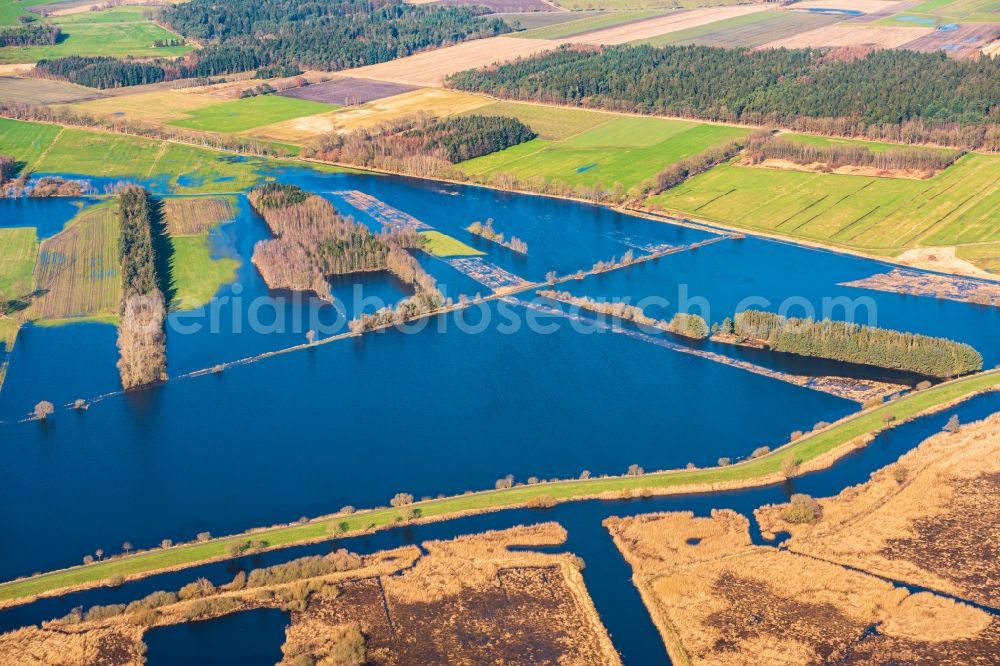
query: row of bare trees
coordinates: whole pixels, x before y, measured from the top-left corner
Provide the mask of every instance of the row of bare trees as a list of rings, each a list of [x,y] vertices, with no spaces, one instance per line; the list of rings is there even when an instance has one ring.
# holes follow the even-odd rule
[[[269,183],[250,191],[249,198],[252,205],[264,218],[275,237],[258,243],[255,247],[252,259],[269,287],[314,292],[322,299],[332,301],[332,296],[327,278],[331,275],[386,270],[413,287],[418,294],[437,292],[434,280],[406,250],[421,247],[422,237],[413,230],[397,230],[375,234],[349,217],[341,216],[327,200],[308,193],[293,185]]]
[[[871,167],[882,170],[905,170],[936,171],[946,168],[962,155],[963,151],[944,151],[915,148],[897,148],[875,151],[862,144],[819,145],[786,139],[761,132],[751,137],[747,144],[746,157],[751,164],[759,164],[769,159],[785,160],[802,165],[820,164],[831,170],[845,166]]]
[[[485,223],[475,221],[466,228],[471,233],[501,245],[515,252],[526,255],[528,251],[527,243],[515,236],[511,236],[509,240],[506,240],[504,234],[496,231],[493,227],[493,222],[492,218],[488,218]]]

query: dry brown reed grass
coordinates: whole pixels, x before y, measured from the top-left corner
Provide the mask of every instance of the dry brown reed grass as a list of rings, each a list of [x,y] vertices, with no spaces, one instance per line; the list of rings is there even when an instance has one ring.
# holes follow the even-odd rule
[[[897,580],[903,580],[995,607],[1000,606],[1000,593],[995,582],[1000,579],[1000,561],[984,554],[1000,549],[1000,414],[996,414],[983,421],[962,426],[958,432],[936,434],[889,466],[874,473],[866,483],[845,489],[837,497],[820,500],[824,517],[814,525],[790,525],[782,519],[784,505],[762,507],[755,513],[763,531],[773,533],[785,530],[792,534],[786,545],[794,551],[837,562]]]

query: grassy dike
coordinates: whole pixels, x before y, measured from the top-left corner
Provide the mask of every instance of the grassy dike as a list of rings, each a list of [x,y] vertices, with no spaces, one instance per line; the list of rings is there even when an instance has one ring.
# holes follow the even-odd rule
[[[123,577],[127,579],[229,558],[231,546],[251,540],[265,542],[268,550],[393,526],[405,521],[407,511],[420,509],[419,521],[443,520],[466,514],[523,506],[543,496],[558,501],[590,498],[607,493],[648,490],[655,494],[677,494],[685,492],[700,492],[773,483],[787,454],[792,451],[801,464],[827,454],[863,435],[876,432],[980,393],[1000,388],[1000,370],[991,370],[941,384],[925,390],[911,393],[891,403],[846,417],[822,430],[803,437],[762,457],[723,467],[663,471],[643,475],[559,481],[501,490],[493,490],[418,502],[405,507],[362,510],[350,515],[327,516],[303,523],[255,530],[202,542],[152,550],[16,580],[0,584],[0,606],[26,601],[33,597],[106,584],[111,578]]]

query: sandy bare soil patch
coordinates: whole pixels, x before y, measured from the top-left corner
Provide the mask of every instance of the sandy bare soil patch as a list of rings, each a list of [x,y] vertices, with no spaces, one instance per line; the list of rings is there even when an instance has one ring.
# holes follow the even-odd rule
[[[869,482],[843,490],[837,497],[820,500],[822,518],[814,524],[789,524],[785,519],[785,506],[761,507],[756,514],[764,532],[788,531],[793,536],[785,543],[790,550],[943,592],[993,607],[1000,607],[1000,515],[1000,413],[983,421],[963,426],[955,433],[942,433],[928,439],[893,465],[873,474]]]
[[[634,580],[661,633],[674,663],[715,664],[916,663],[985,663],[1000,650],[1000,621],[979,609],[930,593],[913,594],[889,582],[833,564],[776,549],[751,545],[748,520],[730,510],[713,511],[711,518],[696,518],[690,513],[654,514],[604,521],[619,548],[634,570]]]
[[[372,79],[426,87],[441,86],[446,76],[462,70],[481,67],[529,56],[554,48],[562,42],[554,40],[501,37],[472,40],[451,46],[420,53],[392,61],[343,71],[344,76]]]
[[[896,48],[932,33],[935,29],[926,27],[869,27],[842,22],[764,44],[760,48],[806,48],[860,46],[868,46],[886,48]]]
[[[366,127],[373,127],[386,121],[423,112],[439,116],[445,116],[467,112],[490,104],[494,101],[484,96],[435,88],[422,88],[412,92],[380,99],[361,106],[281,122],[252,130],[252,134],[259,137],[291,142],[303,142],[333,131],[344,132]]]
[[[805,0],[783,7],[790,10],[805,9],[833,9],[853,11],[859,11],[865,14],[890,11],[895,12],[900,11],[899,7],[908,4],[906,0],[901,1],[887,0]]]
[[[958,257],[954,246],[943,246],[941,247],[926,247],[907,250],[893,259],[897,263],[924,269],[959,275],[965,275],[992,280],[998,280],[997,276],[978,267],[974,264]]]
[[[877,274],[864,279],[843,283],[842,286],[872,289],[892,293],[899,293],[932,297],[963,302],[1000,306],[1000,283],[975,280],[947,275],[941,275],[901,269],[894,269],[886,273]]]
[[[34,63],[13,63],[9,64],[0,64],[0,76],[12,76],[26,73],[33,69],[35,65]]]
[[[49,16],[65,16],[125,5],[165,5],[183,2],[186,0],[119,0],[94,2],[90,0],[62,2],[30,8],[34,10],[39,10]]]
[[[101,93],[93,89],[67,82],[29,77],[24,78],[0,75],[0,100],[7,102],[17,102],[33,104],[55,104],[102,98]]]
[[[770,158],[758,163],[752,164],[746,160],[739,161],[740,166],[755,168],[764,168],[819,173],[833,173],[837,174],[889,178],[900,178],[920,180],[932,177],[941,171],[939,170],[899,169],[884,169],[868,166],[846,165],[831,169],[824,163],[801,164],[788,160]]]
[[[613,45],[648,39],[681,30],[697,27],[722,20],[766,10],[765,5],[744,5],[736,6],[713,7],[689,10],[680,10],[646,20],[633,22],[587,33],[563,40],[564,43],[580,43],[598,45]]]

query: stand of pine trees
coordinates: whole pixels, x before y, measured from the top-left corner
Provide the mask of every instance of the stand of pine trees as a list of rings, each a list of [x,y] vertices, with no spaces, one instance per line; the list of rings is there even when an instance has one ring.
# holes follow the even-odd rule
[[[120,357],[118,364],[122,385],[126,389],[166,380],[165,332],[164,328],[166,313],[165,299],[159,287],[153,239],[153,209],[147,192],[139,186],[127,186],[120,191],[117,199],[120,228],[119,256],[122,281],[121,320],[118,338]]]
[[[497,97],[650,114],[660,114],[785,128],[822,133],[917,143],[928,142],[972,148],[1000,149],[1000,131],[996,91],[1000,88],[1000,60],[983,57],[977,60],[954,60],[941,53],[920,53],[903,50],[875,50],[861,57],[837,58],[837,51],[772,49],[754,51],[698,46],[624,46],[599,47],[567,47],[493,67],[456,73],[447,80],[450,86]]]
[[[826,320],[817,322],[810,319],[788,318],[764,311],[746,310],[735,315],[733,319],[733,333],[739,340],[765,343],[770,350],[912,372],[931,377],[948,378],[983,369],[982,355],[969,345],[945,339],[849,323]]]

